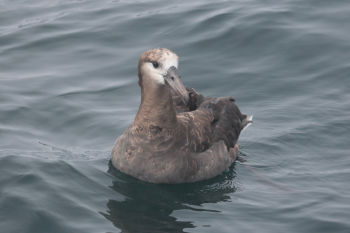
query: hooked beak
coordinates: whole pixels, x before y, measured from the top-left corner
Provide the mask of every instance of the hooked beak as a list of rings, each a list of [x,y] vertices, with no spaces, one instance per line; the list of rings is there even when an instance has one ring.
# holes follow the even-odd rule
[[[189,100],[189,95],[177,72],[177,68],[173,66],[168,69],[167,73],[164,77],[166,82],[174,92],[180,96],[184,104],[187,105]]]

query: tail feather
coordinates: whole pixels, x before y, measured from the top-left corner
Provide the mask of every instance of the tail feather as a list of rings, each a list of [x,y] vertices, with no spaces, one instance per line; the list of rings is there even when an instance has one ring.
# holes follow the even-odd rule
[[[253,115],[248,115],[243,119],[242,124],[242,130],[246,129],[246,128],[252,124],[253,120]]]

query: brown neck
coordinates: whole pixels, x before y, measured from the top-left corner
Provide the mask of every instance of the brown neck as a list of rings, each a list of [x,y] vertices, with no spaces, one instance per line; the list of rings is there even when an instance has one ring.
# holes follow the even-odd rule
[[[138,111],[136,116],[134,120],[134,124],[140,126],[151,126],[149,125],[157,126],[163,128],[172,128],[176,127],[177,120],[176,119],[176,113],[173,104],[169,86],[167,85],[163,85],[151,82],[142,83],[141,88],[141,103]]]

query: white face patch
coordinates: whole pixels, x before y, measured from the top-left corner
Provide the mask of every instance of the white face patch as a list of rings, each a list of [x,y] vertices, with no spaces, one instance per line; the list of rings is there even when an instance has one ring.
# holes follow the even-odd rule
[[[164,79],[163,74],[153,67],[152,63],[149,63],[149,62],[142,65],[144,66],[143,71],[148,74],[147,77],[148,77],[153,81],[159,84],[165,85],[165,81]]]
[[[174,67],[178,68],[178,57],[174,54],[169,54],[171,55],[167,55],[163,57],[162,58],[161,65],[162,70],[166,73],[170,67],[174,66]]]
[[[154,62],[158,62],[159,66],[155,68],[151,62],[144,63],[143,68],[143,72],[153,81],[159,84],[160,84],[164,85],[165,83],[164,77],[167,73],[168,69],[173,66],[177,68],[178,66],[178,58],[176,54],[169,52],[164,52],[159,60]]]

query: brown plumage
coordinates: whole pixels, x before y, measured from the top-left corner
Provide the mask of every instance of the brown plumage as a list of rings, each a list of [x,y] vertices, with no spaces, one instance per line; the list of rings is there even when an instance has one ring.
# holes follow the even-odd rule
[[[237,142],[240,132],[252,119],[242,114],[231,97],[215,98],[202,96],[193,89],[184,87],[177,74],[178,56],[167,49],[153,49],[142,54],[139,60],[138,70],[139,82],[141,89],[141,103],[137,114],[133,122],[116,141],[112,153],[112,164],[121,171],[142,180],[154,183],[175,183],[192,182],[210,178],[220,174],[234,162],[237,156],[238,148]]]

